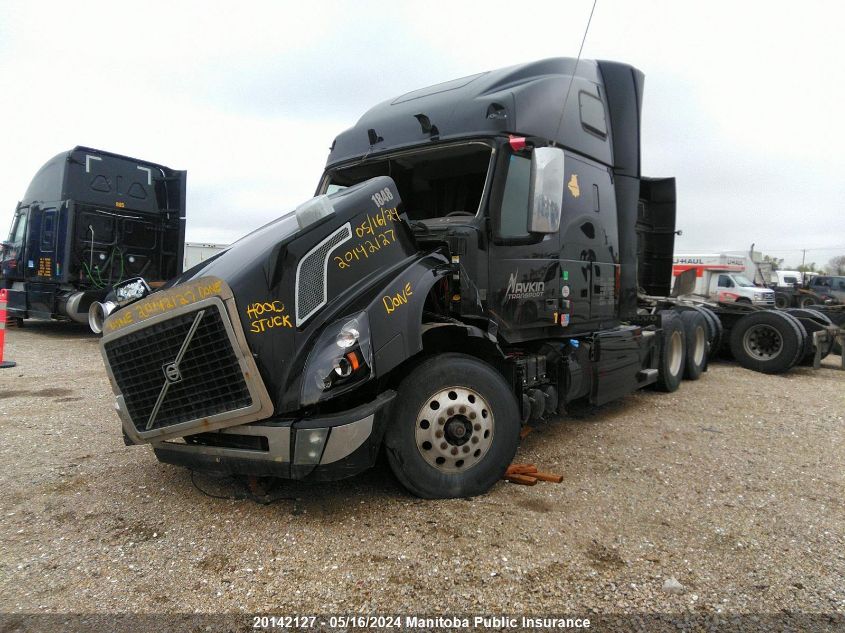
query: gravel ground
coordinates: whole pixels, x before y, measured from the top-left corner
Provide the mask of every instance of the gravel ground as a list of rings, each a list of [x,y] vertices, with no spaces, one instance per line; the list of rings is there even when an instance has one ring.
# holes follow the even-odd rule
[[[799,612],[845,613],[845,424],[845,374],[835,369],[840,358],[829,357],[820,371],[798,368],[784,376],[767,376],[718,362],[698,382],[685,382],[677,393],[638,392],[618,402],[536,427],[524,441],[516,458],[564,475],[564,483],[527,487],[501,482],[488,495],[470,500],[421,501],[406,495],[383,465],[346,482],[316,485],[284,482],[269,493],[282,498],[270,505],[206,496],[194,486],[189,471],[157,463],[150,449],[123,445],[96,339],[73,326],[30,321],[24,329],[7,330],[6,357],[17,361],[17,368],[0,370],[0,512],[0,612],[275,612],[486,613]],[[240,486],[197,475],[196,483],[216,495],[239,496]],[[662,588],[671,577],[683,585],[674,592]]]

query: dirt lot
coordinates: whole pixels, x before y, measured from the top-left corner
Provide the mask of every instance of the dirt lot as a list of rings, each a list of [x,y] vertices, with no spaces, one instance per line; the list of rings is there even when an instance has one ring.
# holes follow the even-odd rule
[[[73,326],[30,322],[25,329],[7,331],[7,355],[18,367],[0,370],[0,512],[0,612],[314,612],[447,613],[488,612],[592,613],[662,611],[845,613],[845,373],[834,369],[839,357],[828,357],[822,370],[797,369],[784,376],[766,376],[718,362],[698,382],[685,382],[676,394],[638,393],[614,404],[538,427],[524,441],[517,458],[565,475],[564,483],[524,487],[503,482],[482,498],[424,503],[405,494],[384,466],[348,481],[327,485],[284,483],[270,494],[285,497],[270,505],[206,496],[193,485],[189,471],[157,463],[148,448],[124,447],[96,339]],[[216,495],[239,496],[241,487],[197,475],[196,483]],[[664,591],[663,583],[672,576],[684,586],[677,594]]]

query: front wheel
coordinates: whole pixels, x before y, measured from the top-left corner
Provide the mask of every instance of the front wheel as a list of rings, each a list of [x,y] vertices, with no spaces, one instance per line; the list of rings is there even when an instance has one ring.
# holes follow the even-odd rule
[[[388,461],[397,478],[411,493],[424,498],[443,498],[468,497],[484,493],[500,479],[513,459],[519,443],[520,417],[516,400],[509,385],[493,367],[467,355],[450,353],[433,356],[415,368],[401,383],[396,405],[385,438]]]

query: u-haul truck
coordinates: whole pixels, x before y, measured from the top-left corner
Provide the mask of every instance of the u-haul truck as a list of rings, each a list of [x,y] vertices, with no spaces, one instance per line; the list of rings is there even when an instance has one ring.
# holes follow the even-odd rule
[[[775,293],[767,288],[756,286],[745,273],[746,269],[746,259],[741,256],[719,253],[717,254],[676,254],[673,259],[673,284],[678,275],[690,269],[696,270],[696,281],[693,293],[720,302],[729,302],[746,303],[763,306],[775,306]]]

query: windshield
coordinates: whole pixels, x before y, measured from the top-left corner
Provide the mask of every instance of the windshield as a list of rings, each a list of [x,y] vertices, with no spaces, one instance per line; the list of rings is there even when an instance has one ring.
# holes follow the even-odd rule
[[[743,287],[753,287],[756,285],[751,282],[748,278],[742,275],[734,275],[733,277],[738,286]]]
[[[24,240],[26,228],[26,221],[25,214],[21,213],[16,215],[13,221],[12,229],[10,233],[10,237],[9,241],[14,244],[21,244]]]
[[[451,216],[475,216],[479,211],[493,152],[489,145],[479,142],[473,142],[437,148],[427,148],[413,152],[405,152],[330,171],[329,178],[324,185],[324,193],[331,193],[377,176],[391,176],[396,184],[403,202],[402,210],[412,220],[421,220]]]

